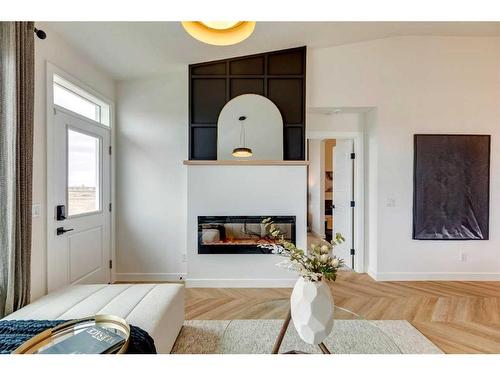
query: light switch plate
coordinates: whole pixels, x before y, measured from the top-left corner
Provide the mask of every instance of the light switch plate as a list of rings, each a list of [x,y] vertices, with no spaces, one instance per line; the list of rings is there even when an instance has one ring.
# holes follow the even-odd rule
[[[40,215],[40,206],[41,208],[40,204],[33,204],[32,207],[32,217],[39,217]]]

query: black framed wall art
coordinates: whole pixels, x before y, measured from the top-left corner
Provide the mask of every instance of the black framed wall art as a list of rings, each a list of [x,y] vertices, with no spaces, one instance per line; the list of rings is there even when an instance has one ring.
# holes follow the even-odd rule
[[[413,222],[413,239],[420,240],[487,240],[489,236],[490,156],[490,147],[491,141],[489,135],[461,135],[417,134],[414,138],[414,187]]]

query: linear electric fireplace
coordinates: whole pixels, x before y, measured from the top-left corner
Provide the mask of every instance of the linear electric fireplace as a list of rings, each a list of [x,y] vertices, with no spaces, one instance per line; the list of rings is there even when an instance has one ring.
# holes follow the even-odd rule
[[[296,216],[198,216],[198,254],[269,254],[271,250],[258,247],[261,244],[270,244],[274,242],[266,233],[264,226],[261,222],[266,218],[270,217],[275,224],[279,226],[286,239],[291,242],[295,243],[296,237]]]

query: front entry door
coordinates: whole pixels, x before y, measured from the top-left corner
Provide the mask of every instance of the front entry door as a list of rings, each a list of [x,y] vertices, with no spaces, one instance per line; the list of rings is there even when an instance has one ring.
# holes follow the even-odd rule
[[[48,218],[48,292],[66,285],[96,283],[109,283],[111,275],[110,232],[110,129],[98,123],[57,107],[54,112],[54,128],[52,160],[48,160],[53,171],[51,179],[48,183],[49,193],[49,204],[53,204],[53,216]]]

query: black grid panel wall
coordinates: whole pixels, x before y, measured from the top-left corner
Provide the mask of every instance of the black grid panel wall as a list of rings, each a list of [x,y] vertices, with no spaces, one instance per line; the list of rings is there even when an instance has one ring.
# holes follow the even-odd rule
[[[256,94],[265,96],[274,102],[281,112],[284,123],[283,134],[284,160],[305,160],[305,111],[306,47],[296,48],[191,65],[189,69],[189,160],[217,160],[217,119],[222,108],[230,99],[243,94]]]

